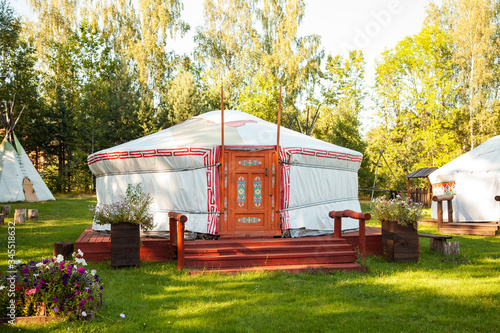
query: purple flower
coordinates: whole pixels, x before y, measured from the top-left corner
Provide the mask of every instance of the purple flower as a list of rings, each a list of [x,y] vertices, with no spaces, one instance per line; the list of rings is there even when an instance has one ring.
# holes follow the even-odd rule
[[[67,266],[67,273],[70,274],[72,273],[73,265],[69,264]]]
[[[58,312],[59,311],[57,307],[55,307],[53,308],[54,312]]]
[[[59,301],[57,297],[54,297],[53,300],[54,303],[58,303]]]
[[[70,277],[66,274],[65,273],[62,277],[64,287],[65,285],[66,287],[68,283],[68,279]]]
[[[29,269],[30,268],[26,267],[22,269],[22,273],[25,274],[29,274]]]
[[[79,267],[77,270],[79,273],[84,274],[85,273],[85,269],[83,267]]]
[[[60,263],[59,268],[61,271],[64,270],[64,264],[65,262],[64,261]]]

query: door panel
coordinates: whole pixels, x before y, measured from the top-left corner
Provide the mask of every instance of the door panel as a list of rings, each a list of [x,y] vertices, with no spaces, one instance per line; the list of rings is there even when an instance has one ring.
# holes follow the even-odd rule
[[[281,233],[280,228],[275,226],[276,216],[274,205],[274,185],[272,169],[274,151],[268,150],[255,152],[230,150],[225,153],[225,168],[226,172],[221,180],[223,190],[225,213],[221,221],[220,234],[252,236],[257,235],[277,235]]]

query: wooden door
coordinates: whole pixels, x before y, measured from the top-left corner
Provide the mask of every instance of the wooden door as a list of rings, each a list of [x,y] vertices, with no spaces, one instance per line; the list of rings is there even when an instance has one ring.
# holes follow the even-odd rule
[[[26,201],[29,202],[38,202],[38,200],[32,184],[28,178],[24,178],[23,181],[23,189]]]
[[[276,212],[276,197],[275,190],[277,168],[274,164],[274,150],[256,151],[230,150],[225,153],[224,165],[226,170],[222,173],[225,178],[222,182],[224,199],[225,213],[221,218],[220,235],[231,235],[248,237],[257,236],[276,236],[281,234],[279,223],[279,216]]]

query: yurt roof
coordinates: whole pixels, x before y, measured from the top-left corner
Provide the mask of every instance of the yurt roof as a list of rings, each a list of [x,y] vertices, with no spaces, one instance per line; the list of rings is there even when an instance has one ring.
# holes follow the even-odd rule
[[[110,152],[141,150],[152,148],[203,147],[210,147],[221,145],[221,132],[220,128],[221,118],[221,111],[211,111],[192,118],[174,126],[147,136],[101,151],[101,153]],[[276,145],[277,125],[266,121],[244,112],[233,110],[225,110],[224,115],[224,129],[225,145],[248,146],[271,146]],[[281,126],[280,145],[284,147],[303,146],[319,149],[334,150],[338,152],[343,152],[355,155],[363,155],[359,152],[325,142],[294,131]]]
[[[429,178],[432,184],[454,181],[455,179],[454,174],[461,172],[467,172],[471,173],[500,171],[500,136],[495,136],[472,150],[451,161],[429,175]]]

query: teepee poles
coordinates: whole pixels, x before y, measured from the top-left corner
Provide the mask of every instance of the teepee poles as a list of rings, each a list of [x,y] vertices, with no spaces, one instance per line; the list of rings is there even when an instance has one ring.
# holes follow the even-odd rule
[[[17,117],[15,121],[12,121],[13,117],[14,103],[14,98],[9,109],[7,101],[5,104],[5,114],[0,113],[0,120],[6,132],[6,136],[9,143],[17,150],[14,138],[14,129],[18,122],[26,106],[23,106]]]

